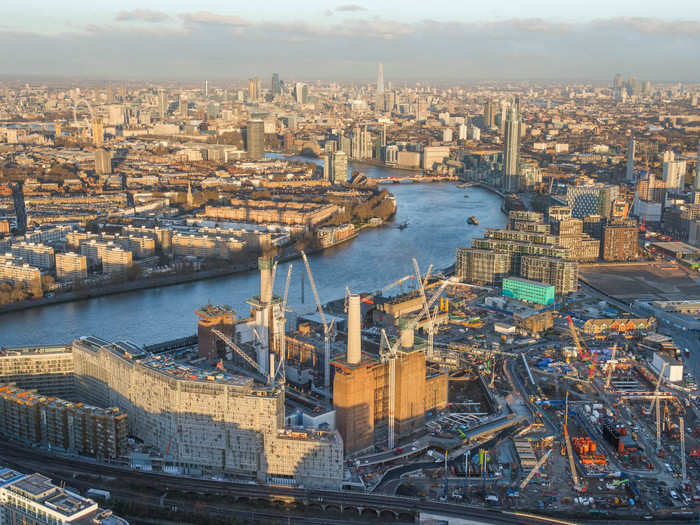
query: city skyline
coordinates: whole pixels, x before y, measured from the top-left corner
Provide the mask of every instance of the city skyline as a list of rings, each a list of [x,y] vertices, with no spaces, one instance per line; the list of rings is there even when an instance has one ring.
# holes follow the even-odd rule
[[[183,3],[149,2],[147,9],[132,2],[122,2],[119,9],[109,10],[78,0],[61,12],[42,0],[0,8],[4,23],[0,28],[0,68],[6,76],[29,75],[141,79],[240,78],[277,71],[284,78],[352,80],[375,78],[377,62],[384,62],[386,80],[451,80],[580,79],[607,80],[618,72],[656,81],[698,81],[700,76],[686,65],[700,59],[700,8],[690,2],[683,6],[683,18],[671,17],[659,6],[639,6],[626,1],[609,5],[598,1],[586,4],[585,12],[573,6],[564,8],[545,0],[523,7],[502,2],[471,10],[441,2],[404,9],[391,0],[380,7],[359,3],[321,4],[313,1],[293,11],[281,3],[273,1],[264,12],[254,6],[236,6],[235,11],[220,2],[210,2],[196,10]]]

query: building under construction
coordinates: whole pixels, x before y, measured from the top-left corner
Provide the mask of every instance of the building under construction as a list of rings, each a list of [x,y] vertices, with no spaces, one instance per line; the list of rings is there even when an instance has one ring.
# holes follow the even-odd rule
[[[375,442],[383,440],[385,433],[393,431],[396,440],[409,435],[424,426],[426,411],[445,409],[447,402],[447,374],[431,371],[427,366],[424,345],[414,340],[414,326],[408,322],[401,322],[401,334],[394,357],[382,358],[362,352],[360,318],[360,296],[351,294],[348,303],[348,342],[346,355],[333,361],[335,372],[333,388],[333,401],[338,429],[343,439],[346,453],[356,453],[372,447]]]

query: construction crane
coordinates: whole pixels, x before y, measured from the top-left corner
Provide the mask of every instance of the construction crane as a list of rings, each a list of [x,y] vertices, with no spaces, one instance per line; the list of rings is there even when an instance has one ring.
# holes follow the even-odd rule
[[[587,347],[583,343],[578,332],[570,315],[567,316],[569,328],[580,359],[583,361],[585,361],[591,358],[591,354]]]
[[[277,338],[276,347],[279,352],[279,362],[278,366],[284,371],[285,370],[286,356],[286,338],[285,334],[286,308],[292,273],[293,264],[289,263],[282,302],[279,310],[276,316],[276,321],[275,334]]]
[[[428,300],[425,289],[425,282],[432,268],[432,264],[426,273],[425,279],[422,277],[417,260],[413,257],[413,262],[417,283],[418,284],[423,301],[423,309],[422,314],[419,314],[419,318],[423,315],[425,315],[427,320],[428,346],[428,357],[433,359],[434,349],[434,327],[435,318],[431,312],[432,306],[450,282],[450,280],[444,280],[435,294]]]
[[[553,449],[550,448],[538,461],[522,482],[519,487],[519,491],[523,491],[534,476],[546,462],[552,452]]]
[[[565,407],[564,432],[566,448],[575,492],[580,492],[584,489],[580,483],[573,455],[572,446],[568,430],[568,399],[569,395],[567,391],[566,398]]]
[[[324,387],[329,394],[330,390],[330,365],[331,343],[334,333],[334,321],[329,324],[326,319],[324,311],[320,301],[318,293],[307,257],[304,251],[302,249],[301,255],[306,268],[310,284],[322,322],[324,331]]]
[[[383,293],[397,286],[401,285],[406,281],[410,279],[415,279],[415,275],[407,275],[386,286],[381,289],[382,294]],[[401,286],[401,292],[403,292],[403,286]]]
[[[398,354],[398,349],[400,342],[399,337],[392,348],[384,329],[382,329],[381,334],[382,338],[381,343],[386,347],[380,350],[380,355],[384,361],[388,361],[389,367],[389,389],[388,412],[388,445],[389,449],[393,449],[395,445],[395,402],[396,395],[395,391],[396,373],[396,358]]]
[[[685,436],[684,417],[680,415],[680,422],[679,420],[680,430],[680,452],[681,458],[682,476],[681,474],[683,487],[686,492],[688,487],[687,470],[686,461],[685,440]]]
[[[654,401],[659,399],[655,396],[658,396],[660,388],[664,373],[669,363],[665,362],[662,365],[658,378],[655,390],[654,391],[652,400],[649,407],[648,413],[651,413],[654,407]]]
[[[610,389],[611,381],[615,366],[617,363],[616,359],[617,345],[615,344],[612,349],[612,353],[610,361],[608,363],[608,373],[605,386],[606,391]]]
[[[264,376],[267,376],[267,372],[252,358],[237,345],[227,336],[217,329],[211,329],[212,333],[220,339],[228,346],[232,349],[241,357],[252,367],[258,372]]]

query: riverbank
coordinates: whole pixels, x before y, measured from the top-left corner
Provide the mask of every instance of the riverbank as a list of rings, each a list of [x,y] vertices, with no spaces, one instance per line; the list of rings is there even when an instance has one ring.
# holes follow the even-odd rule
[[[90,288],[61,293],[53,296],[15,302],[0,306],[0,315],[34,308],[119,294],[148,289],[164,287],[228,276],[252,271],[257,269],[257,258],[244,264],[227,267],[206,269],[189,273],[171,274],[111,284],[94,288]],[[367,223],[359,226],[354,234],[345,239],[328,246],[311,248],[305,250],[308,256],[334,248],[357,238],[362,230],[385,227],[389,220],[378,227]],[[291,245],[289,252],[281,254],[275,258],[278,263],[289,262],[301,258],[301,252]]]
[[[257,262],[252,262],[245,265],[232,266],[227,268],[215,268],[188,273],[174,274],[145,278],[132,281],[116,283],[103,286],[61,293],[54,296],[16,302],[0,306],[0,314],[30,309],[39,307],[112,295],[153,288],[165,287],[202,280],[211,279],[254,270],[257,266]]]
[[[383,227],[365,228],[355,240],[308,256],[322,304],[333,298],[343,297],[347,285],[352,291],[379,290],[403,276],[413,273],[412,258],[416,258],[422,269],[433,263],[437,269],[454,265],[457,249],[470,245],[470,238],[481,237],[487,228],[504,227],[507,218],[499,212],[500,200],[498,196],[479,188],[456,189],[453,184],[435,184],[415,185],[394,185],[390,190],[396,199],[396,216]],[[35,307],[0,315],[0,346],[42,345],[54,341],[70,341],[81,336],[93,334],[109,340],[129,340],[139,344],[151,344],[190,335],[196,330],[195,310],[208,303],[229,305],[242,317],[247,317],[250,307],[247,300],[259,293],[259,277],[254,270],[208,279],[196,274],[189,276],[198,280],[172,286],[158,287],[85,300],[67,301],[44,308]],[[288,307],[301,314],[313,312],[315,306],[303,266],[299,261],[279,263],[274,294],[282,295],[288,265],[294,265],[288,296]],[[472,214],[479,218],[480,226],[466,226],[465,221]],[[389,170],[381,169],[371,174],[379,176],[390,175]],[[408,227],[402,230],[397,225],[408,222]],[[464,193],[469,193],[472,198],[464,199]]]

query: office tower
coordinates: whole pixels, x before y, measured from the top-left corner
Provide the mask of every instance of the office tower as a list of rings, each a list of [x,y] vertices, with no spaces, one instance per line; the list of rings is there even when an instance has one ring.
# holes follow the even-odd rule
[[[700,138],[698,141],[698,151],[696,161],[696,172],[694,182],[694,187],[695,191],[700,191]]]
[[[504,177],[503,185],[505,190],[509,192],[515,192],[519,191],[520,181],[520,128],[519,99],[516,98],[515,104],[509,108],[508,114],[505,125],[504,150],[504,167],[503,171]]]
[[[248,81],[248,100],[251,101],[256,101],[258,98],[257,87],[257,83],[255,78],[250,78]]]
[[[260,160],[264,158],[264,122],[261,120],[255,119],[257,120],[248,120],[246,128],[246,145],[249,160]]]
[[[272,93],[273,97],[277,96],[281,94],[281,88],[279,74],[277,73],[273,73],[272,78],[272,86],[271,84]]]
[[[488,100],[485,104],[484,109],[484,126],[488,129],[492,129],[495,125],[495,108],[494,104],[492,100]]]
[[[208,98],[208,80],[205,80],[204,89],[204,94],[205,98]]]
[[[179,100],[178,113],[181,118],[186,118],[188,115],[188,103],[185,95],[180,93]]]
[[[100,175],[109,174],[112,172],[111,167],[111,153],[104,149],[97,149],[95,152],[95,172]]]
[[[619,195],[619,187],[615,185],[598,184],[593,184],[577,186],[571,185],[567,186],[566,200],[568,205],[571,209],[573,217],[583,219],[587,216],[592,215],[599,215],[606,218],[610,217],[612,203]]]
[[[638,226],[635,220],[624,220],[605,226],[603,233],[602,256],[605,261],[627,261],[637,259],[639,252],[639,231]]]
[[[166,97],[163,89],[161,88],[159,91],[158,100],[158,104],[160,119],[161,121],[165,120],[167,109]]]
[[[127,98],[127,88],[125,84],[121,84],[119,89],[120,97],[122,102],[125,102]]]
[[[507,101],[503,100],[500,104],[500,110],[499,123],[498,121],[499,127],[499,132],[502,136],[505,132],[505,127],[507,118],[507,114],[509,106]]]
[[[685,184],[686,164],[686,160],[676,160],[674,152],[670,150],[664,153],[663,158],[663,180],[668,191],[678,194],[684,191]]]
[[[635,150],[635,141],[633,137],[630,137],[628,148],[628,153],[626,173],[626,180],[629,182],[633,182],[635,178],[634,164]]]
[[[62,126],[60,122],[58,121],[56,121],[55,126],[55,137],[58,138],[62,137]]]
[[[377,83],[376,89],[377,93],[383,94],[384,92],[384,84],[383,69],[383,65],[381,62],[378,64]]]
[[[622,74],[619,73],[615,75],[613,83],[613,87],[617,89],[621,89],[623,86],[623,79]]]
[[[94,118],[92,124],[92,133],[93,141],[94,145],[98,147],[102,146],[104,139],[104,132],[102,120],[99,118]]]
[[[308,87],[304,84],[300,82],[296,82],[294,93],[297,104],[306,104],[308,101]]]
[[[111,104],[115,101],[114,100],[113,92],[111,84],[108,84],[107,88],[106,89],[106,99],[105,103],[107,104]]]
[[[24,235],[27,228],[27,217],[23,187],[23,181],[18,181],[11,185],[12,195],[16,218],[16,229],[15,231],[17,235]]]

